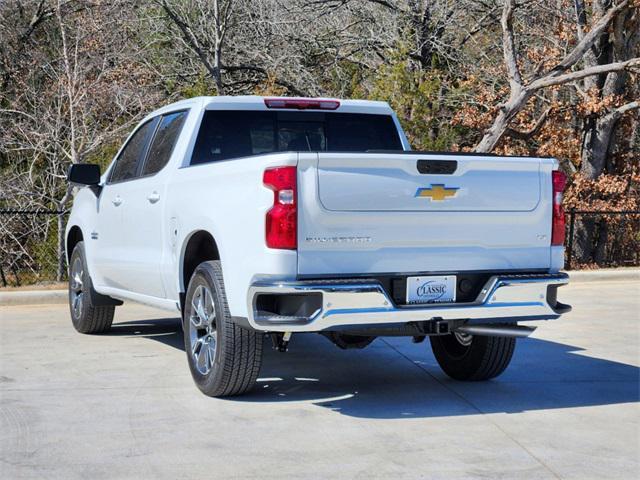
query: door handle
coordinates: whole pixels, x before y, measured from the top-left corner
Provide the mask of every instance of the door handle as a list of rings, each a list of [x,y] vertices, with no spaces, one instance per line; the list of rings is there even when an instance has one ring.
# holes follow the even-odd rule
[[[118,194],[112,201],[113,205],[116,206],[116,207],[121,205],[123,201],[121,197]]]
[[[159,201],[160,197],[159,193],[155,191],[153,192],[147,196],[148,201],[153,204]]]

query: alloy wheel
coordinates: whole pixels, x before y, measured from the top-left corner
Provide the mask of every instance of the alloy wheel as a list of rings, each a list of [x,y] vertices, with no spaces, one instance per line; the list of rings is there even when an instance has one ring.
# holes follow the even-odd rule
[[[72,265],[70,276],[70,283],[71,305],[75,318],[79,318],[81,317],[84,304],[84,287],[83,283],[84,269],[81,258],[76,257]]]
[[[472,335],[465,333],[458,332],[454,332],[455,337],[461,345],[465,346],[466,347],[471,345],[473,339]]]
[[[217,332],[215,319],[216,315],[216,310],[211,291],[206,285],[199,285],[194,292],[191,302],[191,307],[188,326],[188,332],[190,343],[190,353],[193,363],[197,370],[201,375],[206,375],[210,372],[214,362],[217,344]]]

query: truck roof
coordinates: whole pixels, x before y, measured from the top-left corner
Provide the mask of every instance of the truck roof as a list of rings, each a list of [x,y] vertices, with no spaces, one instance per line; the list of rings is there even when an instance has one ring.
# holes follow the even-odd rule
[[[324,98],[319,97],[313,98],[289,97],[259,96],[247,96],[201,96],[183,100],[165,106],[150,113],[147,117],[151,117],[163,113],[179,109],[197,107],[207,109],[217,109],[228,110],[232,109],[247,110],[269,110],[265,104],[265,99],[280,98],[306,100],[325,100],[339,102],[339,107],[332,111],[350,113],[394,114],[387,102],[367,100]],[[319,111],[314,109],[309,109],[313,111]],[[293,108],[289,110],[297,110]]]

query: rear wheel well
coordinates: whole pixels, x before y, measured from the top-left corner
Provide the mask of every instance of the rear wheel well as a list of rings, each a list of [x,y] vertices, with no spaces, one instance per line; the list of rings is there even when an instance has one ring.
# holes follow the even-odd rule
[[[66,247],[66,252],[67,260],[70,261],[71,256],[75,247],[78,242],[83,241],[83,235],[81,229],[77,226],[73,226],[68,233]]]
[[[220,260],[219,251],[216,243],[213,237],[209,232],[203,231],[198,231],[191,236],[185,249],[183,264],[182,275],[183,287],[182,291],[186,293],[191,276],[199,264],[205,261],[216,260]]]

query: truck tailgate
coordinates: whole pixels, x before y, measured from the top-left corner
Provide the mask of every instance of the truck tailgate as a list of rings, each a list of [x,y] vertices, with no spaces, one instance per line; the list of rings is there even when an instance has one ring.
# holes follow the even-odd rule
[[[547,269],[550,265],[551,201],[551,173],[556,160],[534,158],[402,153],[307,153],[299,155],[298,174],[299,190],[298,275],[334,275],[425,272],[450,272],[480,270]]]

